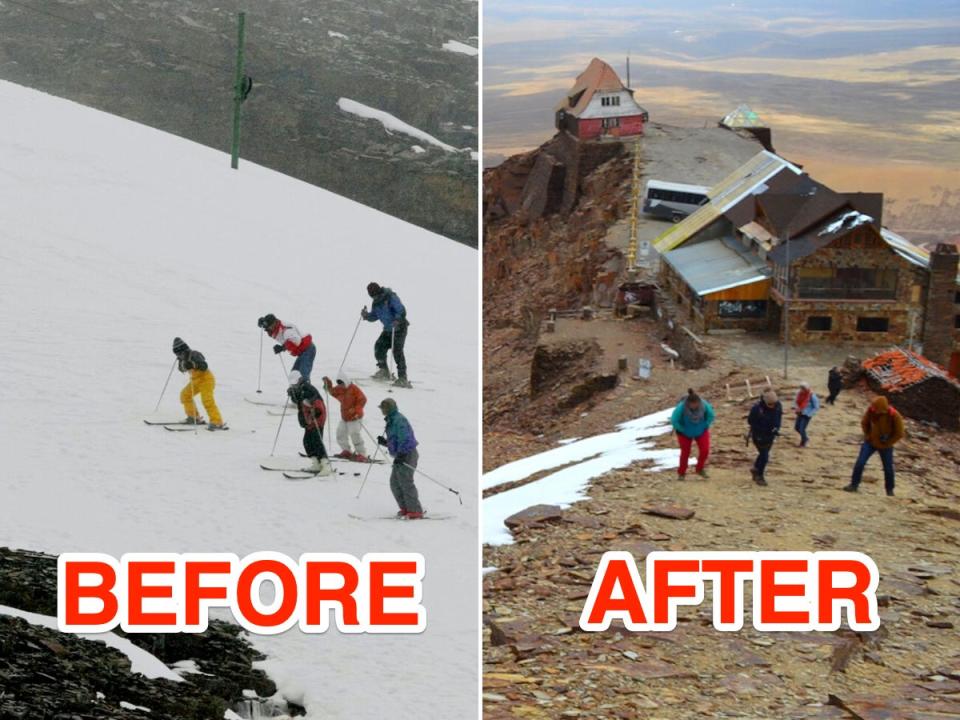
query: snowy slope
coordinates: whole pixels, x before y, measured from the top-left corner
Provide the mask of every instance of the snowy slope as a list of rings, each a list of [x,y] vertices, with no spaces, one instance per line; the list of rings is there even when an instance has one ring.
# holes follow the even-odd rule
[[[270,657],[264,666],[288,696],[306,703],[311,717],[473,717],[477,706],[477,471],[478,397],[477,252],[330,193],[243,161],[239,172],[230,170],[226,154],[56,98],[0,81],[0,379],[0,434],[4,447],[0,492],[0,544],[49,551],[232,551],[324,552],[419,551],[427,557],[424,596],[429,629],[421,636],[284,635],[253,640]],[[422,386],[392,393],[418,433],[422,470],[462,491],[462,508],[453,495],[420,478],[417,483],[427,510],[452,514],[454,519],[430,522],[357,521],[347,513],[374,516],[394,513],[386,466],[376,466],[359,501],[359,477],[293,482],[257,467],[270,452],[279,419],[242,399],[256,390],[260,334],[256,319],[269,311],[313,334],[319,350],[314,375],[335,374],[364,304],[369,280],[394,288],[407,306],[411,325],[406,347],[410,376]],[[176,335],[205,354],[217,379],[217,398],[230,432],[171,433],[146,426],[173,360],[170,345]],[[345,368],[360,378],[375,370],[371,348],[380,327],[363,322]],[[263,395],[283,400],[285,381],[279,361],[264,344]],[[176,396],[184,381],[176,372],[157,414],[169,419],[183,415]],[[277,455],[295,455],[300,446],[300,428],[286,418]],[[374,434],[383,429],[376,405],[386,389],[369,383],[367,425]]]

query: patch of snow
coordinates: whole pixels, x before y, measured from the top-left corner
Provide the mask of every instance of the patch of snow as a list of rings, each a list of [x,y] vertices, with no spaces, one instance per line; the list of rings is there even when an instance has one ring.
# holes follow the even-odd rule
[[[259,696],[256,691],[252,689],[242,689],[242,697],[249,699],[255,699]]]
[[[101,642],[127,656],[131,663],[131,672],[141,674],[148,678],[163,678],[182,683],[183,679],[152,654],[135,645],[131,641],[112,633],[76,634],[77,637],[92,641]],[[58,630],[57,619],[52,617],[0,605],[0,614],[23,619],[31,624],[51,629]]]
[[[105,694],[99,691],[98,690],[95,695],[96,699],[98,700],[102,700],[106,698]]]
[[[119,701],[119,707],[129,710],[136,710],[140,711],[151,712],[149,708],[143,706],[139,706],[125,701]]]
[[[349,39],[348,35],[335,31],[328,31],[328,36],[334,38]]]
[[[457,149],[420,130],[388,113],[346,98],[339,98],[338,107],[343,111],[368,119],[373,119],[379,121],[388,133],[399,132],[441,148],[448,152],[457,152]]]
[[[474,128],[473,126],[467,125],[462,125],[461,128],[465,130],[473,130]]]
[[[857,211],[849,211],[832,223],[828,225],[819,232],[817,236],[822,236],[832,234],[837,232],[845,227],[851,229],[865,223],[872,222],[873,218]]]
[[[507,464],[484,475],[481,484],[483,489],[523,479],[541,471],[568,465],[561,470],[535,481],[489,497],[483,501],[483,543],[490,545],[510,544],[514,540],[504,521],[507,517],[536,504],[550,504],[565,507],[587,498],[586,490],[591,480],[615,469],[623,468],[643,459],[655,463],[648,471],[654,472],[676,467],[679,459],[679,449],[657,449],[652,442],[641,441],[670,432],[672,408],[621,424],[618,431],[584,439]]]
[[[301,20],[301,22],[309,24],[313,24],[313,22],[310,18],[306,17],[302,17]]]
[[[574,438],[564,439],[557,441],[557,445],[568,445],[581,439],[583,439],[579,437],[572,437]]]
[[[453,40],[451,40],[443,44],[443,49],[452,52],[463,54],[470,56],[477,56],[479,53],[479,49],[475,47]]]
[[[191,674],[204,675],[210,675],[210,673],[206,673],[200,670],[195,660],[188,659],[175,662],[171,666],[174,670],[176,672],[182,676]]]
[[[239,715],[230,709],[226,709],[224,713],[224,720],[245,720]]]
[[[479,161],[480,159],[480,153],[476,151],[471,151],[470,153],[472,161]]]
[[[410,148],[412,149],[414,153],[419,154],[427,152],[424,148],[418,145],[415,145]]]
[[[482,568],[482,575],[485,575],[498,571],[498,568],[494,566],[490,566]]]

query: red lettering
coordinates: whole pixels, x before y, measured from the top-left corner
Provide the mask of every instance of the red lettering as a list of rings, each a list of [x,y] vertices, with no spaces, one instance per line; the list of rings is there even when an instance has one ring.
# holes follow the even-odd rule
[[[409,585],[385,585],[384,578],[386,574],[415,574],[417,570],[417,563],[413,562],[381,561],[374,561],[369,564],[370,578],[370,626],[396,626],[409,625],[416,626],[419,622],[419,617],[417,613],[387,613],[384,608],[385,600],[389,598],[414,598],[414,587]]]
[[[819,596],[818,619],[821,624],[834,625],[833,613],[836,601],[849,601],[852,605],[854,619],[850,617],[848,609],[848,624],[856,623],[866,625],[871,622],[869,601],[866,594],[871,582],[871,571],[862,561],[850,559],[821,559],[818,564],[818,582]],[[832,583],[836,573],[852,573],[855,577],[854,585],[850,587],[837,587]]]
[[[627,612],[631,623],[636,624],[646,624],[646,618],[641,603],[639,595],[629,568],[629,561],[618,558],[610,560],[602,569],[603,573],[596,597],[587,617],[589,625],[598,625],[603,623],[608,613]],[[613,592],[619,586],[624,598],[613,598]]]
[[[694,598],[697,594],[697,587],[693,585],[671,585],[669,578],[671,573],[691,572],[695,573],[699,571],[700,564],[698,560],[690,559],[663,559],[657,558],[653,563],[653,573],[654,603],[653,612],[655,625],[666,624],[670,621],[670,598]],[[649,586],[649,577],[647,581]]]
[[[133,626],[161,626],[165,625],[176,626],[177,620],[175,612],[160,613],[148,613],[143,611],[143,600],[149,598],[171,598],[173,594],[173,587],[169,585],[143,585],[143,575],[162,574],[171,574],[175,572],[175,563],[171,561],[136,561],[128,563],[127,569],[128,583],[128,607],[126,625]]]
[[[776,579],[777,572],[801,572],[806,573],[808,569],[808,561],[804,559],[775,559],[765,558],[760,561],[760,621],[762,625],[775,624],[804,624],[809,623],[809,611],[776,611],[776,598],[781,597],[797,597],[806,595],[806,587],[802,584],[777,584]]]
[[[230,575],[232,565],[227,561],[192,561],[186,563],[184,580],[185,588],[185,624],[189,626],[196,626],[200,624],[200,606],[201,600],[227,600],[227,588],[221,585],[215,586],[204,586],[200,584],[200,576],[210,574]]]
[[[98,561],[74,561],[64,564],[64,575],[65,591],[64,595],[65,607],[64,619],[68,626],[91,626],[112,625],[118,612],[118,601],[113,592],[117,579],[116,571],[109,564]],[[98,612],[80,612],[80,601],[85,598],[98,599],[104,607]],[[95,585],[80,585],[80,575],[99,575],[100,582]]]
[[[703,573],[715,573],[719,575],[714,587],[714,602],[719,604],[719,622],[724,625],[734,625],[741,619],[737,615],[737,590],[736,575],[750,573],[753,569],[753,561],[745,559],[715,560],[703,560],[701,569]]]
[[[311,626],[320,626],[321,603],[332,602],[339,604],[343,621],[346,625],[359,625],[356,599],[352,596],[359,584],[359,575],[355,567],[347,562],[335,561],[308,562],[306,569],[306,623]],[[325,575],[339,575],[343,581],[342,586],[333,588],[321,586],[321,578]]]
[[[288,566],[280,561],[264,559],[255,561],[245,567],[238,578],[236,604],[239,611],[249,623],[266,628],[276,627],[285,623],[295,611],[297,602],[297,584],[295,576]],[[282,597],[280,607],[270,614],[258,612],[252,600],[252,582],[260,575],[266,573],[273,574],[279,580]]]

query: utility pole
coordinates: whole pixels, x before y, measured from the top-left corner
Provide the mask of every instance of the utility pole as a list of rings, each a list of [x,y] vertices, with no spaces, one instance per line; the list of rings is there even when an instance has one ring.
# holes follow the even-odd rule
[[[231,168],[238,169],[240,142],[240,126],[241,106],[252,88],[252,80],[244,75],[244,38],[245,12],[240,12],[238,16],[238,37],[236,70],[234,90],[233,126],[231,160]]]
[[[637,267],[636,269],[638,246],[638,222],[641,203],[641,149],[640,136],[638,136],[634,144],[634,163],[631,190],[631,205],[630,232],[627,253],[627,268],[628,278],[631,282],[636,279]],[[645,267],[649,250],[646,240],[642,252]]]
[[[789,313],[790,291],[790,232],[788,228],[785,236],[786,248],[786,278],[784,300],[784,370],[783,377],[788,380],[789,351],[790,345],[790,318]]]

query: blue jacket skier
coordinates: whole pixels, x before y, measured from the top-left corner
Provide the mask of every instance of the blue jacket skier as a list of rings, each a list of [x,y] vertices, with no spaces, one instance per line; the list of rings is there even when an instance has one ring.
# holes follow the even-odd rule
[[[374,352],[378,370],[373,377],[381,380],[391,379],[387,361],[387,351],[392,349],[397,368],[397,378],[395,384],[399,386],[411,387],[407,377],[407,369],[404,352],[404,346],[409,324],[406,315],[406,310],[399,298],[391,289],[382,287],[373,281],[367,285],[367,291],[372,301],[369,312],[365,306],[361,312],[361,317],[368,322],[382,322],[383,329],[374,346]]]
[[[414,473],[417,466],[419,457],[417,449],[418,444],[410,423],[398,410],[396,402],[391,398],[386,398],[378,405],[386,422],[385,435],[378,436],[377,440],[379,445],[386,447],[388,452],[394,459],[390,480],[390,488],[399,507],[397,517],[408,519],[422,519],[423,510],[418,498],[418,493],[414,483]]]

